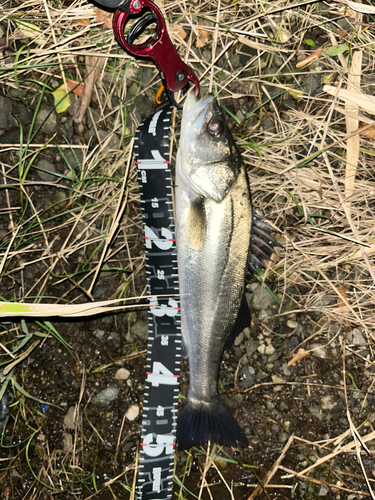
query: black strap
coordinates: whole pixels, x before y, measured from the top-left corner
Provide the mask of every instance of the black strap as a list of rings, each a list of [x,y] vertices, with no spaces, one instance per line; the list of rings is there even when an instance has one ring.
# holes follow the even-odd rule
[[[176,436],[177,410],[181,353],[181,335],[178,281],[170,167],[169,162],[169,130],[172,108],[169,104],[161,107],[140,125],[135,136],[135,152],[139,183],[144,227],[146,260],[146,269],[150,307],[149,312],[149,329],[147,363],[143,413],[142,434],[138,483],[138,500],[171,499],[174,456]]]

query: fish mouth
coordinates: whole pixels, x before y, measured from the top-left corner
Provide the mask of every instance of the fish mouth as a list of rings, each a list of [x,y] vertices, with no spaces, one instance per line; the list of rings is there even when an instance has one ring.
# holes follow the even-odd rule
[[[215,101],[215,97],[211,94],[200,100],[198,100],[193,92],[190,92],[186,98],[183,108],[183,119],[188,125],[190,127],[197,124],[197,120],[201,124],[208,108]]]

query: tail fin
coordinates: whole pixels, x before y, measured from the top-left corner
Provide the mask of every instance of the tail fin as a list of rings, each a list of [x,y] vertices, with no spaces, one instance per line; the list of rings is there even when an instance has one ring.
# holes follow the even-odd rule
[[[187,449],[204,443],[208,441],[225,446],[237,446],[248,447],[248,442],[234,418],[225,407],[219,395],[215,402],[209,405],[202,403],[197,405],[193,405],[188,398],[179,414],[177,429],[177,440],[179,450]]]

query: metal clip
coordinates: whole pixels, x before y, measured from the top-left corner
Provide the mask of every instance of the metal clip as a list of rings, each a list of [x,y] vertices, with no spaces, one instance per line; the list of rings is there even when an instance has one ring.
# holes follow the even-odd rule
[[[199,81],[194,73],[181,59],[173,45],[168,34],[166,24],[163,15],[157,6],[149,0],[131,0],[127,5],[126,12],[121,10],[121,5],[116,9],[113,20],[113,28],[115,36],[120,45],[129,53],[137,57],[143,57],[152,59],[160,71],[163,82],[166,89],[171,92],[176,92],[183,89],[187,85],[190,80],[195,86],[195,93],[197,97],[199,93]],[[154,34],[141,44],[134,44],[133,42],[146,27],[152,23],[156,23],[156,28]],[[151,11],[139,19],[130,30],[126,37],[124,31],[126,24],[131,16],[133,19],[135,15],[140,14],[143,9],[147,9]]]

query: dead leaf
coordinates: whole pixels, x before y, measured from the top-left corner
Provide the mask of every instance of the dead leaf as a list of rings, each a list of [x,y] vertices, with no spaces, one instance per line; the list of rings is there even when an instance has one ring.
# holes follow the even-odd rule
[[[374,126],[370,128],[361,132],[360,131],[360,135],[362,135],[370,139],[375,141],[375,126]],[[364,124],[361,125],[364,126]]]
[[[338,89],[335,87],[328,85],[323,86],[323,90],[334,97],[337,93],[338,98],[356,104],[363,109],[368,113],[375,115],[375,96],[360,93],[351,91],[343,88]]]
[[[287,365],[288,367],[292,366],[302,359],[308,356],[309,354],[309,352],[304,350],[303,348],[300,348],[290,361],[289,361]]]
[[[94,10],[97,14],[95,23],[102,23],[101,29],[108,30],[112,29],[112,24],[113,14],[100,9],[95,7]]]
[[[79,97],[82,97],[84,89],[84,83],[80,83],[76,81],[66,78],[66,82],[69,89],[71,91],[76,95]]]
[[[88,18],[83,18],[81,19],[74,19],[71,24],[73,25],[84,26],[89,26],[91,24],[91,20]]]
[[[105,63],[106,57],[86,56],[85,60],[86,66],[86,74],[84,82],[84,86],[82,96],[76,105],[74,119],[73,117],[74,122],[78,124],[81,123],[87,109],[90,104],[95,83],[99,77],[102,69]]]
[[[169,30],[170,35],[171,35],[178,40],[180,39],[184,40],[186,38],[187,34],[185,30],[177,23],[176,23],[172,25],[170,31]]]
[[[300,61],[296,64],[296,68],[298,69],[303,68],[309,65],[321,56],[323,50],[323,46],[321,46],[304,59]]]
[[[197,48],[201,48],[205,46],[209,41],[211,34],[207,29],[204,29],[208,26],[202,21],[200,21],[199,23],[198,21],[197,31],[196,42],[196,46]]]

